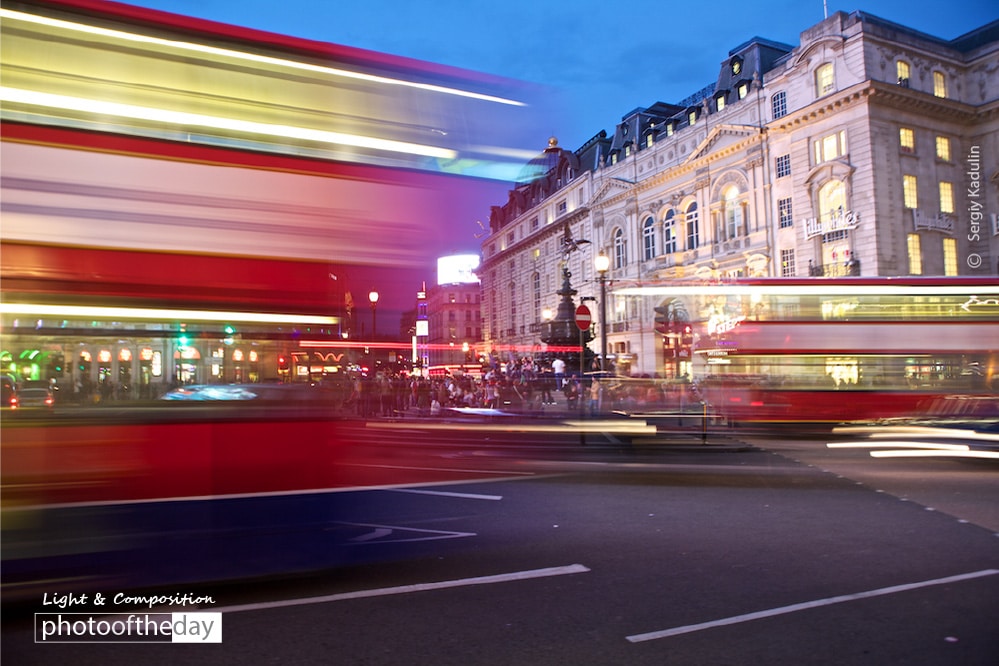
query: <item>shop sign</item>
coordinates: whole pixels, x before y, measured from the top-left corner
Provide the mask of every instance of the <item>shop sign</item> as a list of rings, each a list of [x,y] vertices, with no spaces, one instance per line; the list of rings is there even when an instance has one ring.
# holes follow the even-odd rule
[[[806,240],[818,236],[840,231],[851,230],[855,229],[859,226],[860,214],[853,211],[838,211],[828,214],[825,219],[819,218],[809,218],[804,220],[805,236]]]

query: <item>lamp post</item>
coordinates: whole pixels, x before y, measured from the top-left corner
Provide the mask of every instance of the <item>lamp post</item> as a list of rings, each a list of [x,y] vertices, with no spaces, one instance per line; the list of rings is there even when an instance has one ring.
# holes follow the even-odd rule
[[[595,258],[595,268],[598,274],[600,287],[600,322],[601,352],[600,367],[602,373],[606,371],[607,346],[606,295],[606,275],[610,266],[610,259],[603,250]]]
[[[379,298],[379,293],[373,289],[368,295],[372,314],[372,339],[376,339],[376,305]]]

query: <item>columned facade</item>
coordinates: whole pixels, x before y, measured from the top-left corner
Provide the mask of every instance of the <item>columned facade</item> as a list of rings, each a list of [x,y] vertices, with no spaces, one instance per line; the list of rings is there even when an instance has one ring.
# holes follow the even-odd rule
[[[663,325],[663,315],[678,304],[614,295],[614,287],[747,277],[995,275],[999,269],[999,44],[999,21],[951,41],[939,40],[860,12],[839,13],[802,32],[797,47],[756,38],[729,51],[715,83],[674,104],[659,103],[630,113],[610,132],[601,132],[574,153],[550,143],[543,161],[548,170],[536,179],[516,185],[506,203],[493,209],[490,234],[482,244],[483,330],[485,345],[521,357],[543,348],[539,335],[547,309],[555,309],[563,259],[582,300],[599,296],[593,258],[602,250],[610,259],[606,330],[608,352],[619,373],[683,377],[697,371],[678,355],[683,332]],[[573,238],[589,241],[564,259],[557,240],[568,224]],[[682,304],[694,320],[705,317],[694,303]]]

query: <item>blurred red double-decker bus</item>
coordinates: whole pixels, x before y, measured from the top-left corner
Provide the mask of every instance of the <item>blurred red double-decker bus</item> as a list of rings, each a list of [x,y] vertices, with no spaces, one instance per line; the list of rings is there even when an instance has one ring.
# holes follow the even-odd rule
[[[134,585],[168,572],[157,552],[174,554],[170,581],[214,577],[248,547],[223,546],[220,536],[233,529],[248,540],[269,514],[300,537],[296,557],[259,557],[229,572],[249,576],[329,561],[310,530],[330,517],[321,504],[307,500],[353,484],[338,461],[350,438],[329,407],[342,398],[343,384],[325,381],[355,366],[375,328],[365,330],[349,295],[418,284],[473,205],[492,199],[533,154],[518,142],[536,133],[536,91],[507,80],[373,52],[289,37],[98,0],[6,1],[0,11],[0,204],[1,370],[13,389],[30,381],[51,387],[55,405],[42,419],[3,414],[4,592],[54,578],[83,580],[116,572]],[[177,558],[188,536],[215,565],[194,571]],[[179,396],[215,396],[226,408],[206,408],[158,399],[183,386]],[[360,343],[336,354],[299,345],[302,340]],[[273,391],[278,383],[312,385],[308,396]],[[140,572],[129,565],[138,549],[150,557]],[[226,391],[194,390],[206,386],[234,387]]]
[[[907,417],[970,417],[999,415],[999,286],[990,278],[884,278],[755,279],[705,287],[699,299],[695,349],[698,390],[714,411],[735,421],[764,422],[848,422]]]

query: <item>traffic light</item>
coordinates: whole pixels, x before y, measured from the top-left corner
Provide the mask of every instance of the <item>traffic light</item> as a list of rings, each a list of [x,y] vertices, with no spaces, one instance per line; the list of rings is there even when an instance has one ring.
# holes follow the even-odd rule
[[[681,343],[683,347],[691,347],[693,344],[693,335],[692,328],[689,324],[683,327]]]
[[[183,348],[189,347],[190,343],[190,337],[186,333],[182,333],[178,338],[178,345]]]
[[[62,377],[64,369],[64,356],[60,353],[55,353],[49,358],[50,370],[50,375],[54,377]]]
[[[224,344],[228,345],[232,345],[234,342],[234,337],[236,333],[236,329],[231,325],[227,325],[223,328],[224,336],[223,340]]]
[[[289,369],[288,360],[286,356],[282,354],[278,356],[278,369],[281,371],[286,371]]]

